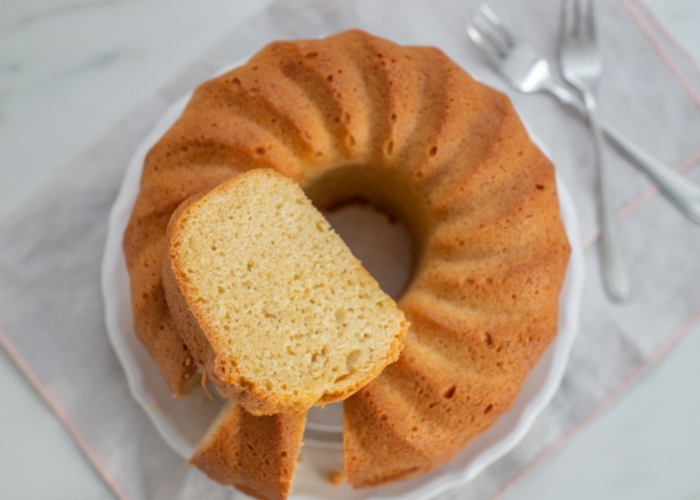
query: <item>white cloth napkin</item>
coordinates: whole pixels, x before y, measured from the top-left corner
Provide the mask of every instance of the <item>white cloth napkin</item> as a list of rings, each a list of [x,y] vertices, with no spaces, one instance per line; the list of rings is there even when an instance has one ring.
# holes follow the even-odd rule
[[[559,393],[521,444],[469,484],[440,498],[491,498],[522,475],[625,387],[700,317],[700,228],[683,217],[664,199],[650,190],[650,183],[610,147],[607,152],[613,173],[613,192],[621,218],[622,235],[634,282],[634,295],[628,303],[614,306],[605,298],[599,277],[595,184],[592,147],[586,125],[547,96],[524,96],[508,89],[466,38],[462,25],[477,3],[472,0],[294,0],[277,2],[126,118],[122,123],[0,223],[0,329],[0,341],[60,417],[117,496],[132,499],[230,499],[236,494],[211,482],[169,449],[129,394],[124,375],[108,343],[104,327],[99,281],[107,217],[130,155],[169,103],[207,78],[215,69],[254,52],[272,40],[320,37],[355,26],[401,43],[437,46],[482,81],[507,92],[532,129],[547,146],[553,160],[573,193],[579,211],[584,241],[588,241],[587,276],[580,334]],[[700,73],[694,63],[667,37],[638,0],[611,0],[599,3],[600,32],[606,70],[599,92],[603,115],[661,159],[700,182]],[[491,7],[553,61],[556,52],[558,0],[490,1]]]

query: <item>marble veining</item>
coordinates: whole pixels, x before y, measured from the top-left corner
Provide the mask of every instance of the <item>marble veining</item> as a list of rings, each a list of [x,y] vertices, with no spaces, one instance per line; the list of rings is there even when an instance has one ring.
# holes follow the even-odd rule
[[[99,8],[116,4],[121,4],[127,2],[132,2],[136,0],[102,0],[100,1],[89,1],[69,3],[48,8],[35,12],[23,15],[8,26],[16,28],[21,28],[36,21],[55,16],[71,14],[81,10]],[[0,24],[0,30],[7,26]]]

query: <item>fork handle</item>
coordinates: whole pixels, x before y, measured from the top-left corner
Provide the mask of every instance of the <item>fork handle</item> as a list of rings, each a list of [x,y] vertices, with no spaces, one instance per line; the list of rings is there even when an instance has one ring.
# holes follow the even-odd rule
[[[650,177],[673,204],[695,223],[700,224],[700,187],[693,183],[640,147],[608,123],[603,122],[602,126],[608,135],[617,145],[619,150],[641,167],[644,172]]]
[[[598,171],[598,186],[600,202],[600,213],[602,238],[601,239],[604,282],[607,292],[612,299],[621,302],[629,297],[631,287],[626,263],[624,258],[619,229],[613,211],[608,177],[609,171],[604,162],[602,146],[603,136],[598,120],[596,103],[592,91],[588,90],[582,92],[592,134]]]
[[[695,223],[700,224],[700,187],[693,183],[640,147],[607,121],[601,119],[599,123],[605,134],[621,152],[638,166],[661,190],[664,195],[682,212]],[[585,104],[574,94],[561,86],[553,84],[544,89],[553,95],[561,102],[577,110],[584,118],[587,114]]]

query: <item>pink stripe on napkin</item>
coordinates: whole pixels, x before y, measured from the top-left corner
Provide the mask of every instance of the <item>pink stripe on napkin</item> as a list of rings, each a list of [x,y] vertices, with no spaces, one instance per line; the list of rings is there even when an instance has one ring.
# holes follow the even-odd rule
[[[128,496],[124,493],[118,483],[109,472],[102,464],[99,458],[94,452],[62,407],[53,397],[51,393],[44,386],[39,379],[14,346],[6,334],[0,328],[0,344],[19,369],[65,427],[87,459],[109,487],[120,500],[128,500]]]

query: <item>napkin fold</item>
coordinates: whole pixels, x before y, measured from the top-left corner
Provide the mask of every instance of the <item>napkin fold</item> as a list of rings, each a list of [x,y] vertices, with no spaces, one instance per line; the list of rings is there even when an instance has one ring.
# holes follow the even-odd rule
[[[117,496],[124,499],[230,499],[244,496],[215,484],[171,451],[129,394],[126,379],[106,337],[100,288],[100,268],[109,212],[131,154],[170,103],[209,77],[218,68],[255,52],[272,40],[319,37],[356,27],[401,43],[438,46],[476,78],[509,94],[517,109],[543,143],[571,191],[579,211],[587,261],[587,284],[584,294],[580,332],[561,389],[527,436],[516,448],[468,484],[438,498],[493,498],[524,476],[631,384],[700,318],[700,228],[678,213],[627,161],[609,147],[606,151],[612,172],[613,191],[634,286],[633,299],[621,306],[607,301],[600,280],[593,152],[587,125],[547,96],[517,94],[503,83],[467,39],[462,26],[478,2],[470,0],[354,0],[279,0],[124,119],[115,129],[55,176],[47,185],[0,222],[0,342],[52,408]],[[598,3],[599,30],[606,71],[600,87],[601,114],[659,158],[700,182],[700,71],[694,61],[667,34],[639,0],[612,0]],[[489,1],[490,6],[554,62],[556,52],[559,2],[555,0]]]

